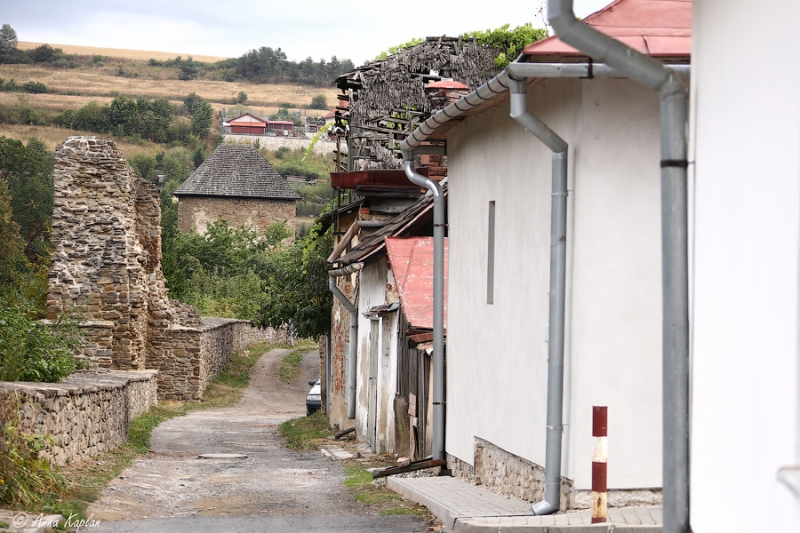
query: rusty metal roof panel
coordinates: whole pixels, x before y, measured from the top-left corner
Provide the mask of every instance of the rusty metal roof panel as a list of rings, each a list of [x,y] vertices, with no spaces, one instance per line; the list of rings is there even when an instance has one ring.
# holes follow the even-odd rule
[[[331,186],[335,188],[354,189],[360,186],[387,186],[404,187],[415,186],[409,180],[403,170],[396,170],[376,169],[372,170],[341,172],[333,172],[330,174],[331,178]],[[428,173],[428,167],[423,167],[415,170],[426,177]]]
[[[599,31],[617,39],[645,54],[660,57],[690,57],[691,50],[692,0],[616,0],[601,10],[587,17],[583,22]],[[550,37],[527,46],[524,50],[525,56],[584,56],[585,54],[562,42],[555,36]]]
[[[420,328],[433,329],[433,278],[434,246],[432,237],[420,237],[406,238],[386,237],[386,248],[404,315],[410,328]],[[445,237],[445,307],[444,311],[446,328],[447,314],[447,281],[448,241]]]

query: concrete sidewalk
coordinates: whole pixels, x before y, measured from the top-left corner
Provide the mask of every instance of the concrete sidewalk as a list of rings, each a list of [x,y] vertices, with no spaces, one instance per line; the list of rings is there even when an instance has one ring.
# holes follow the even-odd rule
[[[615,531],[630,533],[662,533],[662,513],[660,507],[609,508],[609,523],[591,525],[591,511],[575,511],[544,516],[534,516],[531,512],[530,503],[510,499],[452,477],[443,476],[418,478],[387,478],[387,487],[409,500],[428,507],[444,524],[444,531],[458,533],[490,532],[561,533],[605,533]]]

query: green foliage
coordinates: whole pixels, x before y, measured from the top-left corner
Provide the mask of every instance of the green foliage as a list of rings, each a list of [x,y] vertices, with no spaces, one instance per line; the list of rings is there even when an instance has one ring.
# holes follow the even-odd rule
[[[0,502],[13,505],[32,505],[40,502],[48,495],[62,490],[66,484],[66,479],[44,458],[39,457],[40,452],[52,444],[52,438],[42,435],[34,435],[23,433],[20,429],[22,421],[22,401],[16,393],[9,393],[0,397]]]
[[[247,94],[243,91],[240,91],[237,96],[236,99],[236,103],[242,105],[243,105],[247,102],[248,98]]]
[[[501,51],[494,61],[495,67],[504,68],[520,54],[527,45],[548,37],[547,29],[534,28],[530,22],[516,27],[512,30],[508,24],[494,30],[476,31],[463,34],[461,38],[475,38],[480,44],[492,47]]]
[[[29,81],[22,86],[25,91],[31,93],[47,93],[47,87],[42,82],[37,82]]]
[[[390,47],[388,50],[382,52],[375,57],[374,61],[379,61],[387,59],[388,57],[397,53],[405,49],[410,48],[422,43],[426,40],[423,38],[414,38],[409,41],[395,46]]]
[[[40,140],[33,138],[29,140],[27,146],[16,140],[0,137],[0,180],[6,183],[13,213],[13,219],[19,227],[20,235],[24,242],[24,250],[29,260],[35,262],[49,255],[50,220],[52,216],[54,188],[52,172],[53,166],[53,156]]]
[[[267,262],[261,274],[264,280],[266,297],[257,321],[263,326],[279,327],[291,320],[298,337],[317,337],[327,332],[330,327],[331,294],[328,289],[326,259],[333,244],[329,232],[320,236],[318,226],[314,226],[308,237],[296,242],[294,246],[272,250],[267,256]]]
[[[142,153],[131,156],[128,160],[129,164],[132,166],[136,174],[140,177],[147,180],[152,180],[155,175],[155,171],[157,164],[155,157]]]
[[[35,311],[23,304],[14,304],[3,298],[0,302],[0,375],[0,381],[22,381],[57,382],[76,370],[78,364],[72,352],[83,342],[75,322],[63,317],[51,325],[34,319]]]
[[[324,95],[315,95],[312,99],[310,106],[311,109],[323,110],[327,110],[328,106],[326,98]]]
[[[11,200],[5,180],[0,179],[0,293],[5,288],[18,284],[22,271],[26,269],[27,262],[23,253],[24,243],[19,232],[19,226],[13,219],[13,212],[11,206]]]
[[[317,63],[310,57],[299,63],[288,60],[286,54],[279,48],[262,47],[247,52],[237,59],[230,59],[216,64],[216,68],[227,71],[232,75],[255,83],[280,82],[296,83],[319,86],[327,86],[338,76],[353,69],[353,62],[347,59],[341,61],[334,55],[327,63],[323,58]]]

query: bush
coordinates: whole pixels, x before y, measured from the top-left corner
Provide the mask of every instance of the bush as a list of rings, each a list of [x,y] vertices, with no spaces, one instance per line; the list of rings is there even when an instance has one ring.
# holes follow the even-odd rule
[[[27,92],[32,93],[47,93],[47,87],[42,82],[37,82],[29,81],[23,85],[23,89]]]
[[[75,322],[62,317],[52,325],[34,319],[35,311],[23,303],[12,303],[4,299],[0,303],[0,370],[0,381],[22,381],[57,382],[75,371],[79,366],[73,352],[82,342]]]
[[[310,109],[327,110],[328,108],[327,101],[325,95],[317,95],[312,98]]]

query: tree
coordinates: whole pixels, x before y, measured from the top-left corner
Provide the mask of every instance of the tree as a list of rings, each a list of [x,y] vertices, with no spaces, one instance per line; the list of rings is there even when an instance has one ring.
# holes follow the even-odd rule
[[[180,68],[179,79],[186,81],[194,79],[197,77],[198,73],[197,65],[193,61],[192,57],[189,55],[188,59],[179,63],[179,70]]]
[[[247,94],[244,91],[240,91],[237,96],[236,101],[236,103],[244,105],[247,102],[248,98]]]
[[[207,136],[210,132],[213,119],[213,109],[210,103],[204,100],[195,105],[194,111],[191,116],[191,133],[201,139]]]
[[[151,179],[156,167],[156,162],[155,157],[141,153],[139,154],[135,154],[127,159],[137,175],[146,180]]]
[[[0,30],[0,53],[6,53],[17,48],[18,44],[17,34],[13,28],[8,24],[3,24]]]
[[[22,251],[25,245],[20,236],[18,223],[14,222],[9,191],[4,180],[0,179],[0,291],[6,287],[10,287],[16,284],[19,274],[19,264],[24,261]]]
[[[310,109],[327,110],[328,108],[327,101],[325,95],[317,95],[312,98]]]
[[[548,30],[539,28],[534,28],[530,22],[511,30],[509,23],[494,30],[479,31],[467,33],[460,37],[468,39],[475,38],[480,44],[492,47],[500,51],[494,61],[495,67],[504,68],[520,54],[526,45],[548,37]]]

